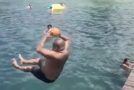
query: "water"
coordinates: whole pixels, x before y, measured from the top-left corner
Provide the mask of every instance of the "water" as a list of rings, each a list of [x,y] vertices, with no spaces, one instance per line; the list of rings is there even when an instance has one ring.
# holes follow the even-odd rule
[[[63,90],[121,90],[122,87],[127,77],[127,76],[120,68],[120,64],[123,58],[128,57],[133,61],[134,57],[134,36],[133,38],[134,30],[134,7],[134,0],[47,0],[0,0],[0,62],[0,86],[1,90]],[[35,52],[36,47],[38,43],[42,36],[42,32],[43,32],[47,24],[50,23],[55,26],[58,26],[62,31],[64,33],[70,37],[72,42],[71,49],[71,55],[69,59],[65,65],[64,69],[60,76],[56,82],[52,84],[48,84],[44,83],[37,79],[29,73],[25,73],[20,71],[16,71],[10,64],[10,58],[17,57],[18,53],[22,53],[23,56],[28,58],[37,57],[42,57]],[[58,2],[65,2],[67,8],[64,14],[58,15],[50,15],[47,11],[47,7],[52,3],[56,3]],[[31,11],[26,9],[26,7],[30,2],[34,8]],[[50,43],[46,46],[50,47]]]

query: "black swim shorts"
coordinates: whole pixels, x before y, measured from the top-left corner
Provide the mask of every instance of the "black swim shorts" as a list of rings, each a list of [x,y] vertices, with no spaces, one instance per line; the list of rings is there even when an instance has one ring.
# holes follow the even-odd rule
[[[33,66],[33,68],[31,72],[35,77],[43,81],[43,82],[50,83],[54,82],[56,80],[51,80],[47,79],[47,78],[43,72],[42,73],[40,66],[41,68],[40,64],[39,66]]]

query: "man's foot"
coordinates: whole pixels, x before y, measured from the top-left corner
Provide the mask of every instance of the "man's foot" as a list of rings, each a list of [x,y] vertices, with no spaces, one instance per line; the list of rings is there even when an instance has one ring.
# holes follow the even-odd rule
[[[22,56],[23,55],[19,54],[20,64],[23,64],[24,59],[25,60]]]
[[[11,62],[11,63],[17,70],[19,67],[19,66],[15,58],[13,58]]]

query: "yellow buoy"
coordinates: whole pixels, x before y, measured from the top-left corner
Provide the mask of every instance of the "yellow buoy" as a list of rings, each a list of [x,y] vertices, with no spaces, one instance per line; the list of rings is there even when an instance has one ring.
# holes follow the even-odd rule
[[[63,12],[65,8],[66,7],[62,4],[52,4],[52,12]]]

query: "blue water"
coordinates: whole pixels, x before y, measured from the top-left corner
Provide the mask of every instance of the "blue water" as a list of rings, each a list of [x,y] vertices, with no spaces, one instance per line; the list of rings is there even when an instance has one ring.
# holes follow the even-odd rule
[[[123,58],[128,57],[132,61],[134,61],[134,7],[134,0],[0,0],[0,89],[3,90],[121,90],[128,75],[120,68],[120,64]],[[11,58],[17,57],[20,52],[24,57],[29,58],[41,57],[35,50],[38,43],[42,36],[47,24],[51,24],[60,28],[63,33],[69,36],[72,42],[71,45],[71,53],[70,57],[65,65],[64,69],[60,76],[56,82],[52,84],[47,84],[37,79],[29,73],[25,73],[20,71],[15,70],[10,63]],[[47,8],[51,3],[58,3],[63,2],[66,4],[67,8],[63,14],[57,15],[49,15]],[[26,7],[30,2],[33,8],[30,10],[26,9]],[[48,42],[47,47],[51,47],[51,42]]]

